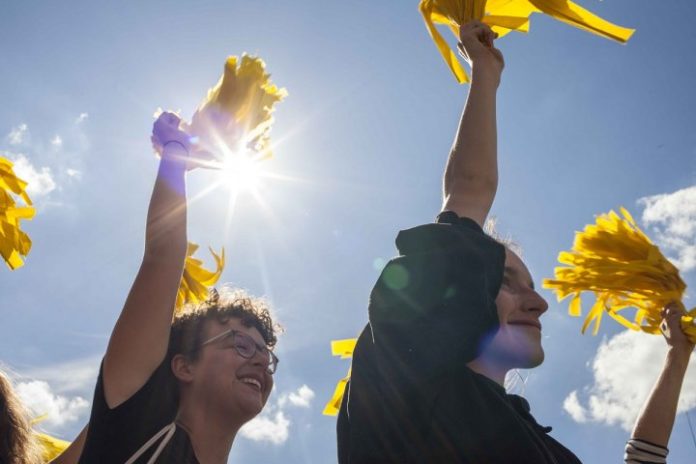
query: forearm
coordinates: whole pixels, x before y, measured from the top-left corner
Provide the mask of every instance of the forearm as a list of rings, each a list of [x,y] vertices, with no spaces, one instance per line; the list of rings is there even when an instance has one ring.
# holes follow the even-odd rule
[[[175,143],[169,143],[164,149],[151,199],[147,220],[145,254],[137,276],[131,288],[119,318],[114,328],[104,360],[104,394],[108,405],[113,408],[127,399],[141,387],[164,358],[166,354],[177,292],[179,287],[186,257],[187,240],[186,235],[185,162],[186,150]]]
[[[472,218],[479,222],[483,220],[493,202],[498,182],[497,148],[496,98],[498,83],[498,77],[486,68],[478,68],[474,66],[470,91],[450,155],[448,159],[443,182],[444,209],[457,210],[462,204],[469,205],[474,202],[481,218]]]
[[[637,420],[632,436],[635,438],[666,447],[668,443],[674,423],[679,397],[689,361],[689,354],[672,349],[668,353],[663,369],[657,381]]]
[[[186,168],[185,164],[186,150],[177,143],[170,143],[165,146],[159,166],[157,177],[151,198],[148,213],[146,229],[145,260],[170,261],[181,262],[182,267],[185,258],[187,245],[186,230],[186,189],[185,182]]]

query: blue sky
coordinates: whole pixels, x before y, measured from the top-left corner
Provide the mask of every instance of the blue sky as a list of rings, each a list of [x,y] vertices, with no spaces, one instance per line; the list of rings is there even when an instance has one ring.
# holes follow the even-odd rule
[[[24,269],[0,275],[0,359],[38,406],[56,412],[43,428],[69,440],[85,423],[97,365],[141,258],[145,214],[157,164],[148,140],[156,107],[179,109],[188,118],[207,89],[216,82],[226,56],[247,52],[264,57],[276,83],[287,88],[291,96],[277,108],[273,137],[280,145],[264,169],[293,180],[265,179],[260,197],[239,196],[230,222],[226,218],[230,192],[221,188],[191,204],[189,238],[198,244],[227,249],[228,261],[222,280],[269,298],[286,330],[277,350],[281,361],[271,405],[254,431],[237,440],[229,462],[335,463],[335,420],[320,412],[349,363],[330,356],[330,339],[355,337],[366,321],[366,300],[381,263],[393,255],[396,231],[433,220],[440,208],[440,178],[468,87],[456,85],[424,29],[415,1],[258,0],[121,2],[108,4],[80,1],[9,1],[2,3],[0,18],[0,153],[18,162],[34,181],[38,216],[25,226],[35,243]],[[613,21],[638,30],[626,47],[588,34],[541,16],[534,16],[530,35],[511,34],[499,42],[507,63],[499,93],[499,149],[501,184],[493,211],[500,229],[522,245],[526,261],[537,281],[552,275],[557,253],[570,246],[574,232],[602,212],[625,204],[681,264],[686,282],[694,284],[691,259],[696,228],[696,106],[693,19],[696,7],[686,0],[655,2],[644,0],[583,0],[580,4]],[[544,322],[546,363],[530,372],[524,392],[540,422],[554,427],[554,435],[586,462],[619,462],[628,433],[620,424],[636,414],[661,362],[661,339],[625,334],[607,320],[599,337],[580,335],[581,320],[572,319],[550,293],[543,294],[552,302]],[[678,416],[671,443],[671,463],[691,462],[696,452],[684,414]],[[217,179],[213,173],[195,172],[188,177],[191,197]],[[683,408],[696,406],[696,368],[690,369]]]

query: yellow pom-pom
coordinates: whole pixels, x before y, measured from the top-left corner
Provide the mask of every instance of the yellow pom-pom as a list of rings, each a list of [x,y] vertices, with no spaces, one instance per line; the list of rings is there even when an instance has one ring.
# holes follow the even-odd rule
[[[349,369],[348,374],[343,379],[339,380],[332,396],[326,405],[323,411],[324,415],[334,416],[338,414],[344,393],[346,385],[350,379],[351,373],[351,369]],[[345,339],[343,340],[335,340],[331,342],[333,356],[338,356],[342,359],[351,359],[358,339]]]
[[[534,13],[543,13],[568,24],[597,35],[624,43],[632,36],[634,30],[621,27],[606,21],[571,1],[563,0],[421,0],[419,8],[431,36],[445,61],[459,83],[467,83],[469,79],[459,60],[455,51],[450,48],[435,26],[437,24],[443,24],[450,28],[455,37],[459,38],[459,28],[470,21],[477,20],[487,24],[501,37],[513,30],[520,32],[529,32],[529,17]]]
[[[27,234],[20,229],[20,221],[32,219],[35,213],[32,203],[26,192],[27,183],[16,176],[13,169],[13,164],[7,159],[0,157],[0,254],[12,271],[24,264],[22,257],[26,257],[31,248],[31,241]],[[24,202],[26,206],[21,207],[17,205],[14,196],[20,197]]]
[[[287,96],[286,90],[279,88],[272,83],[261,59],[243,54],[240,61],[236,56],[229,57],[226,62],[224,72],[216,86],[209,90],[206,98],[202,101],[194,115],[187,131],[191,135],[195,137],[199,148],[220,158],[224,158],[227,152],[238,153],[251,153],[256,160],[271,157],[270,140],[270,129],[273,122],[272,114],[275,106]]]
[[[659,249],[639,227],[627,210],[621,208],[621,216],[613,211],[597,217],[595,224],[587,225],[583,231],[576,234],[572,250],[568,252],[560,252],[558,261],[565,266],[556,268],[554,279],[544,279],[544,287],[555,291],[559,300],[572,296],[569,312],[574,316],[581,316],[580,295],[585,292],[594,294],[596,301],[586,318],[582,329],[583,333],[594,322],[593,333],[598,334],[602,316],[606,313],[628,329],[654,334],[660,334],[661,310],[671,302],[681,302],[686,288],[677,268],[663,255]],[[693,323],[696,307],[683,317],[682,326],[691,340],[696,342],[696,327]],[[635,310],[632,320],[621,313],[628,309]]]
[[[179,311],[187,304],[196,304],[204,301],[208,298],[210,289],[219,279],[225,266],[225,254],[224,247],[218,256],[210,247],[209,249],[215,261],[216,265],[215,271],[204,270],[202,261],[193,257],[199,246],[189,242],[184,270],[176,301],[176,310]]]

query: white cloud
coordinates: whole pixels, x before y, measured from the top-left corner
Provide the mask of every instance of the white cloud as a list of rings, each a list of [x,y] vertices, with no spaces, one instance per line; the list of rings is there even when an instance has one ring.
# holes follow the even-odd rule
[[[298,390],[282,396],[279,400],[279,404],[284,406],[287,402],[294,406],[305,408],[309,408],[312,400],[315,396],[314,392],[311,388],[306,385],[302,385]]]
[[[70,397],[55,394],[47,382],[36,380],[31,381],[16,383],[16,392],[22,401],[35,417],[46,416],[41,425],[49,427],[60,427],[65,425],[85,418],[86,414],[89,410],[90,403],[80,396]]]
[[[584,409],[578,400],[577,391],[572,391],[569,395],[564,401],[563,406],[564,410],[569,413],[576,422],[583,423],[587,421],[586,413]]]
[[[286,418],[285,413],[281,410],[272,415],[262,415],[255,418],[243,426],[240,430],[240,434],[244,437],[254,441],[264,441],[279,445],[287,441],[289,434],[290,421]]]
[[[13,127],[9,134],[5,137],[10,145],[18,145],[22,143],[25,139],[28,133],[28,128],[27,124],[23,123],[16,127]]]
[[[59,135],[55,135],[53,139],[51,141],[51,145],[57,148],[59,148],[63,145],[63,141],[62,139]]]
[[[306,385],[303,385],[295,391],[281,394],[275,403],[267,405],[262,414],[258,416],[243,426],[240,430],[240,434],[244,437],[251,440],[261,442],[268,442],[276,445],[280,445],[286,442],[289,436],[290,427],[292,422],[288,417],[287,407],[292,406],[302,408],[309,408],[311,402],[315,395],[314,391]]]
[[[14,170],[17,176],[28,183],[26,191],[32,198],[46,195],[56,189],[56,184],[52,175],[50,167],[42,167],[37,170],[25,156],[20,154],[14,161]]]
[[[57,364],[33,368],[23,372],[23,377],[34,379],[40,379],[50,383],[55,391],[62,394],[69,393],[92,394],[97,379],[101,356],[73,360]]]
[[[79,180],[82,178],[82,172],[78,170],[70,168],[69,168],[67,169],[66,170],[66,174],[70,177]]]
[[[89,114],[85,112],[83,112],[76,118],[75,123],[75,124],[79,124],[85,121],[89,116]]]
[[[696,269],[696,185],[674,192],[641,198],[638,203],[645,207],[642,217],[643,222],[655,230],[657,243],[666,250],[677,255],[670,258],[679,269],[685,272]]]
[[[662,336],[654,336],[632,331],[626,331],[602,342],[592,364],[594,384],[584,389],[587,407],[582,405],[577,391],[572,391],[564,401],[564,409],[577,422],[595,422],[621,426],[625,430],[630,431],[661,370],[667,351],[667,346]],[[686,411],[696,406],[696,357],[692,357],[682,390],[678,408],[678,412]]]

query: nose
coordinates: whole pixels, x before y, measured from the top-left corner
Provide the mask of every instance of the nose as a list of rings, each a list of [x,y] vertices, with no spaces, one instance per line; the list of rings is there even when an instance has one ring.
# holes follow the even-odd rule
[[[528,296],[525,301],[524,308],[526,311],[533,312],[537,312],[539,317],[547,311],[549,306],[547,301],[534,289],[529,289]]]

